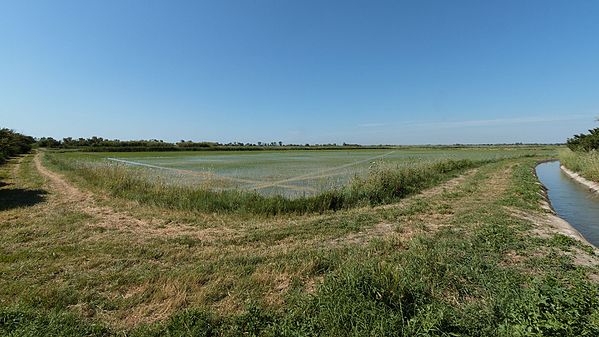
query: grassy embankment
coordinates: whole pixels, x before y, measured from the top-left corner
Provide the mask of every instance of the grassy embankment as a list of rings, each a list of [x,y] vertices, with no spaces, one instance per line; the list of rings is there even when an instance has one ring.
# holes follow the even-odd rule
[[[195,231],[184,231],[180,223],[191,219],[189,212],[139,204],[129,212],[136,216],[164,220],[149,224],[150,228],[124,228],[101,226],[101,215],[91,216],[75,205],[63,203],[59,194],[45,195],[44,200],[26,207],[4,208],[0,214],[1,273],[4,286],[0,288],[0,332],[5,335],[60,336],[110,336],[256,335],[401,336],[428,335],[475,336],[594,336],[599,334],[599,291],[596,264],[580,263],[580,255],[594,261],[591,250],[560,234],[553,233],[530,221],[531,216],[543,217],[540,189],[532,170],[539,157],[511,159],[484,165],[455,183],[384,207],[344,209],[331,214],[257,218],[193,213]],[[15,172],[12,165],[0,167],[0,177],[9,184],[0,189],[51,190],[27,157]],[[114,198],[96,201],[120,208],[130,207],[130,201]]]
[[[575,152],[568,149],[564,149],[559,152],[559,158],[562,165],[578,173],[587,179],[597,182],[599,182],[599,155],[596,151],[582,152]]]

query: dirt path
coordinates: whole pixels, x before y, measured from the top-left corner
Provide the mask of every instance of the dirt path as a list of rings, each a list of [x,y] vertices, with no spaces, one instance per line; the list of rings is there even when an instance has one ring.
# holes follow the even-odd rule
[[[409,216],[403,217],[398,223],[381,222],[359,232],[349,234],[343,237],[336,238],[330,241],[331,244],[350,244],[363,243],[370,240],[391,235],[397,231],[399,224],[402,233],[397,235],[404,240],[411,238],[417,233],[422,232],[422,229],[415,229],[412,223],[417,222],[425,223],[427,232],[431,232],[444,225],[448,225],[449,220],[453,214],[448,215],[425,212],[421,212],[414,216]],[[394,203],[372,207],[373,211],[381,210],[402,209],[407,209],[424,199],[431,207],[443,201],[440,195],[445,192],[456,192],[466,181],[477,173],[480,169],[476,168],[467,171],[456,177],[434,186]]]
[[[98,205],[92,193],[81,190],[68,181],[61,175],[46,168],[41,161],[42,153],[38,152],[35,156],[33,161],[36,168],[48,181],[49,186],[55,197],[53,201],[89,215],[97,219],[89,225],[132,233],[140,237],[188,236],[207,241],[215,240],[224,236],[230,237],[243,236],[243,232],[229,228],[207,228],[203,229],[185,224],[169,223],[167,227],[161,223],[160,219],[150,220],[139,219],[125,212],[119,211],[107,206]],[[405,232],[399,235],[410,237],[414,234],[423,230],[433,232],[444,226],[450,226],[454,213],[477,207],[482,203],[492,202],[504,194],[508,186],[512,171],[512,167],[506,167],[490,174],[479,186],[477,193],[466,193],[457,200],[452,200],[453,209],[449,209],[445,212],[420,212],[413,215],[399,217]],[[372,209],[396,209],[409,208],[423,199],[427,200],[431,209],[435,209],[446,203],[441,195],[445,192],[457,192],[463,184],[479,172],[479,169],[472,169],[457,177],[425,190],[420,193],[393,204],[379,206]],[[387,222],[382,222],[361,232],[334,239],[333,244],[362,242],[388,235],[395,232],[397,227]],[[548,220],[548,214],[525,214],[511,210],[512,215],[531,221],[536,225],[537,229],[533,234],[541,236],[547,236],[549,232],[558,232],[574,237],[564,229],[568,226],[557,226],[555,216]],[[425,228],[418,230],[414,229],[414,223],[424,224]]]
[[[42,152],[38,152],[34,158],[34,164],[39,173],[47,179],[51,188],[56,194],[59,202],[68,204],[77,209],[95,217],[100,215],[102,223],[108,226],[129,227],[134,227],[147,226],[148,224],[143,221],[130,216],[130,215],[118,212],[110,208],[96,205],[92,194],[87,192],[82,191],[67,181],[59,174],[51,171],[44,166],[41,161]]]
[[[55,198],[54,202],[65,205],[72,209],[85,213],[97,219],[91,226],[101,227],[150,236],[160,236],[158,237],[187,235],[200,238],[205,240],[215,230],[209,229],[199,229],[193,226],[178,224],[171,224],[167,227],[161,226],[159,222],[139,219],[127,213],[118,211],[110,207],[98,205],[92,193],[81,190],[69,182],[61,175],[48,169],[42,164],[41,160],[42,152],[37,152],[34,158],[34,165],[41,175],[47,179],[51,191],[55,194]]]
[[[49,180],[51,186],[55,191],[59,193],[64,202],[89,202],[92,194],[85,193],[81,191],[66,181],[62,176],[47,169],[41,162],[41,152],[37,152],[35,156],[33,161],[36,168],[40,174]]]
[[[17,158],[15,163],[11,171],[12,177],[13,180],[16,181],[18,176],[18,173],[20,169],[24,156],[20,156],[22,157]]]

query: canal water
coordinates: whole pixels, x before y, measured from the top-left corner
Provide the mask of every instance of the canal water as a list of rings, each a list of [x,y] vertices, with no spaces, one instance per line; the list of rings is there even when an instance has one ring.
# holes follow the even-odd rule
[[[599,195],[595,193],[590,192],[587,187],[575,181],[562,172],[558,161],[539,164],[535,170],[540,181],[548,190],[548,197],[554,209],[559,216],[567,221],[585,237],[594,246],[599,247]]]

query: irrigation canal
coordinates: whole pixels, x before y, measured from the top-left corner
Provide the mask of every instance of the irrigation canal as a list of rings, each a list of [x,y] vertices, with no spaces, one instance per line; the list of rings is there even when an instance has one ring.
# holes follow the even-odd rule
[[[591,192],[588,188],[572,179],[562,172],[559,161],[554,161],[539,164],[536,168],[537,175],[542,184],[547,188],[549,199],[554,209],[559,216],[567,221],[587,239],[594,246],[599,247],[599,194]]]

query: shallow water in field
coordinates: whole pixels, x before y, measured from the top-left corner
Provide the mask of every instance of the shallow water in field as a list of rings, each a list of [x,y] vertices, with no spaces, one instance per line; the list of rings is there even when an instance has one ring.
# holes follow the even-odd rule
[[[536,169],[538,178],[548,190],[548,195],[551,203],[558,215],[567,221],[574,227],[592,244],[599,247],[599,195],[591,192],[583,185],[575,181],[562,172],[558,161],[539,164]]]
[[[167,185],[186,186],[215,190],[234,190],[255,191],[264,195],[279,195],[292,198],[319,194],[325,191],[343,187],[355,177],[364,177],[377,170],[428,164],[437,161],[452,159],[489,160],[552,152],[556,149],[549,147],[505,147],[429,148],[409,147],[405,148],[371,149],[305,150],[226,151],[172,152],[145,152],[65,153],[60,155],[83,164],[95,166],[115,165],[135,170],[135,174]]]

